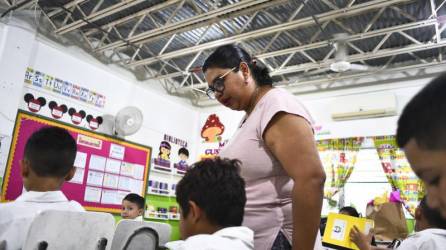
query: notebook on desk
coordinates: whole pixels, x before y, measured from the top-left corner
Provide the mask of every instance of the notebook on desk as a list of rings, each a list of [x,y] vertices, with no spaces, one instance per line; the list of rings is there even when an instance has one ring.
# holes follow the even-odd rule
[[[338,249],[351,249],[360,250],[350,239],[349,233],[351,229],[355,226],[361,231],[366,234],[369,234],[370,229],[374,227],[374,223],[373,220],[345,215],[342,214],[330,213],[327,218],[327,222],[323,238],[323,245],[331,248]]]

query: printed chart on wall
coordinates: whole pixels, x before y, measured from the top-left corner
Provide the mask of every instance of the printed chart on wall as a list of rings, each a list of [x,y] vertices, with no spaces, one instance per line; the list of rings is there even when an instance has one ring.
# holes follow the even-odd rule
[[[22,193],[23,185],[20,173],[19,161],[23,158],[24,148],[27,140],[33,132],[45,126],[55,126],[67,129],[76,141],[78,150],[75,161],[76,173],[73,179],[63,185],[62,190],[68,199],[77,201],[84,206],[87,210],[117,213],[120,212],[122,198],[130,192],[144,196],[148,177],[151,148],[82,129],[76,128],[67,124],[52,120],[26,112],[19,111],[17,117],[2,189],[1,201],[13,201]]]

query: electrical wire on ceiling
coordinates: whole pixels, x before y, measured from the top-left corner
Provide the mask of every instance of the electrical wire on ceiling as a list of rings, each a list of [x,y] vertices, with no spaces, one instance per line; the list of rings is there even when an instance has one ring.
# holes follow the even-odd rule
[[[334,43],[332,38],[326,36],[326,33],[323,27],[316,16],[313,14],[311,14],[311,16],[314,21],[317,25],[321,32],[321,34],[325,39],[325,40],[329,42],[328,45],[329,47],[333,47],[333,45]],[[312,9],[315,13],[316,12],[314,8],[310,5],[311,1],[308,2],[310,3],[307,3],[308,0],[298,0],[300,3],[308,8]]]

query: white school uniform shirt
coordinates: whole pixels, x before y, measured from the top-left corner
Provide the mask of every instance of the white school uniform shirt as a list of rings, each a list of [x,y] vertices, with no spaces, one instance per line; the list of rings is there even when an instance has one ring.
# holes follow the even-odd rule
[[[143,216],[138,216],[133,219],[135,221],[144,221]]]
[[[31,191],[22,193],[15,201],[7,203],[0,204],[0,242],[5,240],[7,244],[7,250],[14,250],[22,248],[26,238],[31,223],[37,214],[43,211],[48,210],[77,211],[86,211],[77,201],[69,201],[61,191],[37,192]]]
[[[254,249],[254,234],[252,230],[246,227],[241,226],[239,227],[232,227],[224,228],[218,231],[213,234],[201,234],[192,236],[188,238],[184,241],[178,241],[168,242],[166,245],[167,248],[171,250],[229,250],[227,249],[236,250],[250,250]]]
[[[430,228],[432,229],[427,229],[417,232],[405,239],[397,249],[400,250],[429,250],[446,249],[446,230],[442,229],[434,228]]]

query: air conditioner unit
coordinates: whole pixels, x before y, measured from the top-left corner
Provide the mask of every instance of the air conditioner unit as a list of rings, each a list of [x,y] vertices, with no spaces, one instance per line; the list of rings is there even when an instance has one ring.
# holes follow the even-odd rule
[[[356,95],[340,97],[333,101],[330,106],[331,116],[334,121],[352,120],[359,119],[373,118],[391,116],[397,115],[397,105],[396,98],[394,94],[367,94],[365,95]]]

